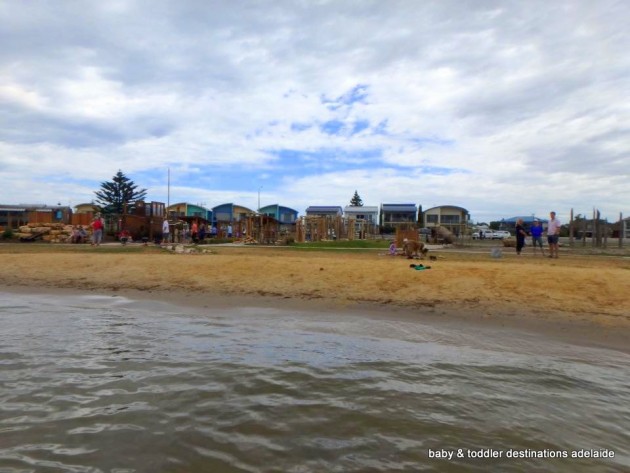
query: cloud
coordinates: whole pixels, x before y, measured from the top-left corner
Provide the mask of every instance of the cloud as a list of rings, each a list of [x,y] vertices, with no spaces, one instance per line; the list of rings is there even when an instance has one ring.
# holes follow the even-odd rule
[[[78,10],[74,1],[34,5],[24,1],[1,6],[0,95],[0,200],[7,203],[32,199],[89,201],[99,184],[121,168],[156,200],[166,200],[164,177],[170,167],[179,199],[214,205],[243,198],[243,205],[255,206],[259,186],[264,185],[264,197],[300,210],[317,203],[344,205],[357,188],[366,205],[409,200],[427,207],[449,202],[470,209],[473,219],[484,220],[534,212],[544,214],[550,206],[566,214],[571,207],[591,209],[594,204],[612,216],[628,211],[630,155],[628,91],[630,87],[627,25],[630,18],[630,5],[617,1],[503,2],[361,2],[178,2],[158,1],[103,1]]]

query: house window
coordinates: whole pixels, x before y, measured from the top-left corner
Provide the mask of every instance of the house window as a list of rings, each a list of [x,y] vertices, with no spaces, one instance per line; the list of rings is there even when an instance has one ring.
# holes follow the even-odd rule
[[[427,215],[426,218],[427,223],[436,224],[438,223],[438,215],[434,214],[429,214],[431,215]]]
[[[441,218],[441,223],[444,224],[449,224],[453,225],[461,223],[460,222],[460,216],[458,215],[442,215]]]
[[[414,220],[414,215],[409,213],[392,213],[390,214],[386,214],[386,218],[385,221],[390,222],[413,222]]]
[[[156,203],[153,203],[152,206],[152,211],[151,215],[159,217],[162,217],[164,214],[164,208],[163,206]]]

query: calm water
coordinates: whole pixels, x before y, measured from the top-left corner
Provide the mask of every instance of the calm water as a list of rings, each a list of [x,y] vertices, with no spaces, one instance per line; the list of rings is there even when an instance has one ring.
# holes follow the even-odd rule
[[[407,319],[351,314],[326,314],[253,308],[222,310],[182,308],[154,302],[139,302],[117,297],[85,296],[59,297],[0,294],[0,472],[343,472],[446,471],[630,471],[630,356],[617,351],[574,346],[515,331],[485,328],[476,330],[424,324]],[[505,458],[510,450],[529,456],[538,451],[570,454],[581,449],[614,451],[614,459]],[[493,448],[502,459],[470,459],[467,452]],[[435,450],[456,453],[452,460],[429,458]],[[459,448],[464,458],[455,457]]]

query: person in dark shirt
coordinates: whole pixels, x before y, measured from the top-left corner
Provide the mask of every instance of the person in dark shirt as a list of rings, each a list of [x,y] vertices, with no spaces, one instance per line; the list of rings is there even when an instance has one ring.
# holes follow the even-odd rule
[[[523,219],[518,219],[516,225],[516,252],[519,257],[522,250],[525,245],[525,241],[526,233],[523,226]]]

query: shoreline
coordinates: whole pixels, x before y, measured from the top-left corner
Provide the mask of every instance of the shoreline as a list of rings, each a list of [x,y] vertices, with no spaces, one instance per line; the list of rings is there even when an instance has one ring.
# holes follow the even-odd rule
[[[79,250],[16,246],[1,253],[4,270],[0,274],[0,290],[24,293],[42,292],[118,294],[140,299],[157,299],[182,305],[220,307],[243,305],[346,313],[359,310],[363,313],[380,314],[385,313],[416,320],[454,320],[459,324],[506,326],[544,332],[549,331],[561,336],[563,332],[570,331],[582,338],[596,335],[601,342],[616,344],[612,339],[630,339],[630,314],[627,308],[627,296],[630,292],[630,259],[573,255],[557,259],[505,257],[496,260],[487,255],[431,250],[437,260],[414,260],[362,252],[289,251],[285,248],[212,248],[206,254],[176,254],[154,248],[83,248]],[[410,264],[423,264],[432,268],[419,271],[410,268]]]
[[[68,296],[77,297],[91,295],[110,297],[121,297],[137,302],[158,302],[177,307],[192,309],[201,313],[206,309],[218,310],[240,308],[258,308],[300,312],[304,314],[325,314],[339,316],[347,315],[373,318],[388,321],[394,320],[448,328],[466,329],[473,331],[494,331],[497,335],[510,336],[526,335],[543,337],[551,343],[561,343],[590,348],[608,349],[630,354],[630,346],[628,342],[630,331],[625,328],[598,326],[587,320],[575,320],[552,318],[534,318],[525,312],[519,313],[484,315],[459,307],[450,307],[415,309],[409,307],[366,302],[348,305],[328,300],[305,300],[267,296],[255,296],[228,294],[207,294],[177,290],[154,290],[146,291],[135,289],[106,290],[98,291],[64,287],[38,287],[15,285],[0,285],[0,293],[32,295],[41,296],[51,295],[59,297]]]

